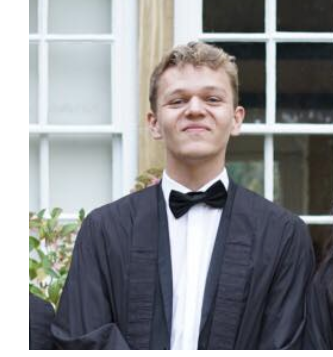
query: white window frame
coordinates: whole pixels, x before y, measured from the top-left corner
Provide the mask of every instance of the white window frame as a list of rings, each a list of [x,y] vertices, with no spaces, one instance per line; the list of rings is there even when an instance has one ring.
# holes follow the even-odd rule
[[[274,197],[274,144],[273,137],[277,135],[305,135],[309,134],[314,135],[333,135],[333,124],[281,124],[275,122],[276,114],[276,43],[283,43],[303,42],[310,43],[333,43],[333,32],[323,32],[319,33],[303,32],[282,32],[276,30],[276,0],[265,0],[265,33],[204,33],[202,20],[203,6],[203,0],[174,0],[174,9],[175,13],[174,22],[174,45],[184,44],[190,41],[219,42],[217,41],[230,42],[256,42],[265,43],[266,47],[266,119],[264,124],[242,124],[242,134],[249,135],[262,135],[264,138],[264,196],[268,199],[272,201]],[[333,223],[333,217],[326,215],[304,215],[300,217],[308,224],[324,225]]]
[[[61,34],[47,34],[49,0],[38,0],[38,33],[29,35],[29,42],[38,45],[38,101],[37,124],[29,124],[29,135],[40,137],[39,150],[39,177],[40,181],[39,192],[39,207],[47,209],[48,216],[50,205],[49,149],[49,139],[57,135],[99,134],[112,139],[112,195],[113,201],[128,193],[133,186],[137,175],[137,166],[138,88],[137,60],[138,54],[137,27],[137,0],[112,0],[112,34],[85,34],[81,35]],[[110,124],[102,125],[52,125],[47,123],[48,111],[49,44],[57,42],[78,42],[109,43],[111,46],[111,113]],[[78,216],[76,212],[67,212],[62,215],[62,219],[72,220]]]

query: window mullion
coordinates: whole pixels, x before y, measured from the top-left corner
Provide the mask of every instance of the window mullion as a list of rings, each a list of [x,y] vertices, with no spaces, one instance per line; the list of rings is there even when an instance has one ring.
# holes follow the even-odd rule
[[[45,39],[49,42],[96,42],[109,43],[114,41],[114,37],[111,33],[111,35],[107,34],[55,34],[48,34]]]
[[[46,40],[48,12],[48,0],[38,0],[38,31],[40,36],[39,38],[38,59],[39,57],[38,66],[38,123],[41,125],[47,125],[48,107],[48,44]],[[48,135],[41,135],[40,140],[40,153],[39,157],[40,163],[39,168],[40,166],[40,208],[49,208],[49,186],[50,182],[49,177],[49,140]]]
[[[265,32],[268,37],[266,44],[266,125],[274,125],[276,116],[276,44],[274,39],[274,35],[276,30],[276,0],[266,0],[265,5]],[[264,194],[266,198],[272,201],[274,200],[274,141],[273,134],[266,134],[264,142]]]

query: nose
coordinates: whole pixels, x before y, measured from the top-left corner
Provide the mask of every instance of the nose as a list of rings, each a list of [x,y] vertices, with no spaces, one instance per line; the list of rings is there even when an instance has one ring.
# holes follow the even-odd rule
[[[204,104],[199,97],[192,97],[188,102],[188,103],[185,114],[188,117],[200,117],[205,115],[205,111]]]

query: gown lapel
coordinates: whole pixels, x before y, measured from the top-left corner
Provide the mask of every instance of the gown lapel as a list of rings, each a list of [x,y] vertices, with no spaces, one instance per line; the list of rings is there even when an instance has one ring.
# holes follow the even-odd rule
[[[156,283],[158,236],[157,191],[156,186],[138,194],[137,198],[133,203],[137,206],[132,210],[136,212],[133,222],[133,238],[131,250],[131,255],[129,271],[128,313],[127,340],[132,349],[149,349],[150,344],[152,321],[153,317]]]
[[[131,252],[131,259],[129,273],[129,298],[127,339],[131,347],[135,349],[154,349],[161,344],[165,349],[170,349],[170,341],[172,310],[172,280],[171,259],[169,241],[168,224],[163,193],[160,184],[147,190],[142,196],[136,208],[137,216],[133,223],[133,240]],[[155,330],[158,325],[158,331]]]
[[[207,348],[212,350],[215,349],[221,350],[234,349],[236,344],[238,332],[245,304],[249,278],[251,271],[251,256],[253,240],[252,234],[249,230],[250,225],[248,216],[244,215],[241,208],[242,204],[241,191],[235,183],[231,183],[229,201],[223,214],[222,225],[216,244],[217,253],[213,253],[211,266],[212,270],[211,274],[212,288],[207,281],[207,294],[210,293],[207,297],[207,304],[211,303],[210,306],[205,306],[205,310],[211,309],[210,316],[210,331],[207,342]],[[214,289],[214,293],[210,292]]]
[[[207,276],[204,297],[202,310],[201,314],[200,331],[201,332],[205,326],[206,323],[213,304],[217,289],[220,275],[221,265],[221,258],[223,254],[225,243],[225,238],[228,232],[230,220],[230,216],[236,190],[236,186],[230,179],[230,183],[228,191],[228,198],[225,205],[222,216],[220,220],[211,259],[210,265]]]
[[[172,309],[173,300],[172,275],[171,258],[169,238],[169,234],[167,216],[163,194],[162,189],[160,184],[159,186],[158,194],[159,230],[158,257],[158,261],[159,279],[160,279],[162,296],[165,318],[166,319],[169,336],[171,335]]]

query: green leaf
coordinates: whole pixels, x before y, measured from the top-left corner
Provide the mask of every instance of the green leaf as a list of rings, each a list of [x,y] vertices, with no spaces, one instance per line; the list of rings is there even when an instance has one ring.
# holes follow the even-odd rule
[[[41,265],[40,264],[40,263],[35,260],[31,258],[29,258],[29,279],[32,280],[36,278],[38,274],[37,272]]]
[[[63,286],[62,285],[60,281],[56,280],[55,282],[51,284],[48,288],[48,293],[50,301],[56,305],[60,297],[60,293]]]
[[[39,227],[39,235],[40,239],[45,239],[45,238],[47,235],[45,227],[42,225]]]
[[[34,236],[29,236],[29,252],[30,252],[34,249],[38,248],[40,243],[37,238],[33,237]]]
[[[40,267],[40,263],[35,260],[36,259],[29,258],[29,270],[32,269],[38,269]]]
[[[30,292],[35,295],[45,300],[46,298],[46,297],[43,291],[39,288],[32,284],[29,284],[29,292]]]
[[[45,271],[45,272],[48,276],[48,273],[47,272],[51,269],[52,265],[52,263],[48,257],[47,255],[44,255],[42,259],[42,266]]]
[[[65,236],[69,235],[73,233],[77,230],[77,224],[75,223],[69,223],[71,224],[67,224],[63,226],[61,232],[60,231],[61,236]]]
[[[39,221],[35,220],[31,220],[29,223],[29,227],[30,229],[33,228],[39,228],[41,224]]]
[[[80,222],[84,222],[83,221],[85,217],[85,211],[82,207],[79,212],[79,218]]]
[[[51,211],[51,218],[56,219],[59,217],[63,210],[61,208],[57,207],[55,208]]]
[[[52,233],[54,231],[57,224],[57,218],[55,217],[52,218],[47,221],[47,226],[49,233]]]
[[[49,276],[53,278],[58,279],[60,276],[56,271],[51,268],[45,268],[45,273]]]
[[[44,260],[45,254],[41,249],[38,249],[37,252],[39,257],[42,262],[43,258]]]
[[[37,213],[37,217],[40,219],[42,219],[45,213],[46,209],[45,209],[41,210],[41,211]]]
[[[30,280],[34,280],[37,276],[37,272],[36,269],[29,269],[29,278]]]

